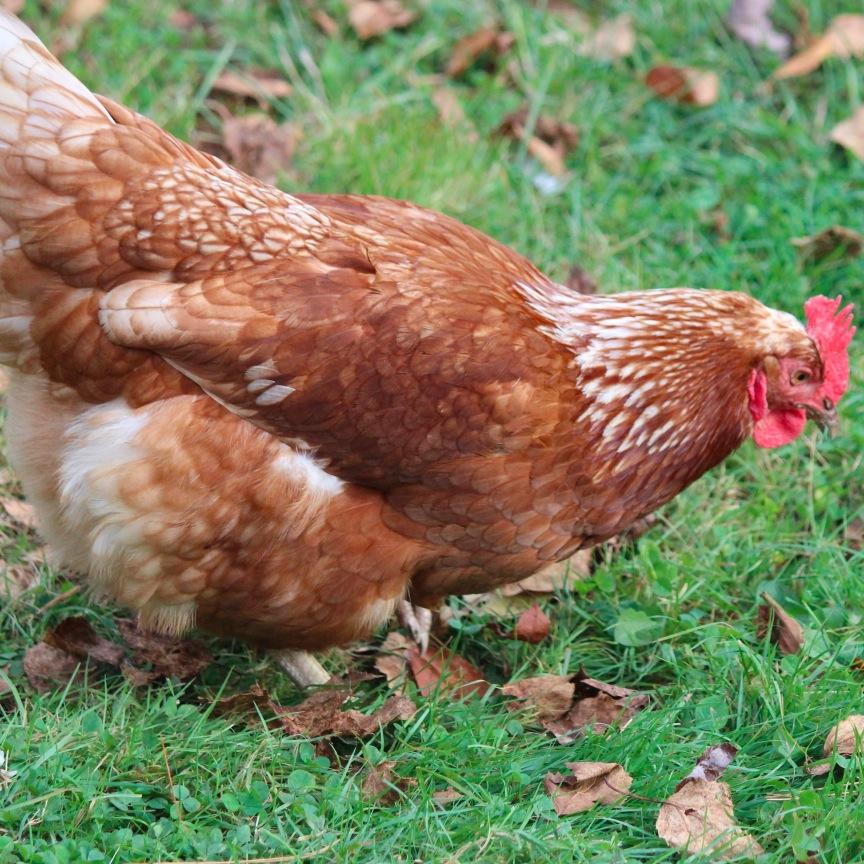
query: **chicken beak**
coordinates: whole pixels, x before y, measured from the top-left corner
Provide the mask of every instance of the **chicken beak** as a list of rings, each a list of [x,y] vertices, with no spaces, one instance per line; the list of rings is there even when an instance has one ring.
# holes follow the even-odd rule
[[[839,419],[836,407],[831,400],[827,398],[823,400],[823,407],[819,409],[809,405],[800,406],[804,409],[808,419],[813,420],[823,431],[827,432],[829,437],[834,437],[838,434],[839,428]]]

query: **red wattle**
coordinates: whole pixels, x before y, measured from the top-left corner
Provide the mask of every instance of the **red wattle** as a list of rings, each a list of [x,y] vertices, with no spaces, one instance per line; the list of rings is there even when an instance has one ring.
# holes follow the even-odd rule
[[[795,409],[769,411],[762,419],[754,423],[753,439],[758,446],[765,448],[775,448],[789,443],[797,438],[802,432],[806,422],[806,415],[803,410]]]

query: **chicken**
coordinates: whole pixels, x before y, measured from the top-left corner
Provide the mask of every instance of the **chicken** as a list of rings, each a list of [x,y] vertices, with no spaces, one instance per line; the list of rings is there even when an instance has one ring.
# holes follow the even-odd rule
[[[85,574],[94,593],[133,608],[143,625],[176,634],[194,626],[277,650],[295,678],[314,681],[320,667],[304,652],[359,639],[383,624],[403,600],[429,607],[448,594],[487,591],[611,537],[664,504],[752,436],[759,446],[776,447],[799,436],[808,417],[830,425],[848,383],[852,309],[820,296],[807,301],[807,326],[738,292],[680,289],[587,297],[557,285],[517,253],[451,218],[402,201],[351,195],[289,195],[253,179],[169,136],[150,121],[88,90],[57,62],[22,23],[5,12],[0,19],[0,361],[10,367],[7,434],[10,456],[46,538],[66,565]]]

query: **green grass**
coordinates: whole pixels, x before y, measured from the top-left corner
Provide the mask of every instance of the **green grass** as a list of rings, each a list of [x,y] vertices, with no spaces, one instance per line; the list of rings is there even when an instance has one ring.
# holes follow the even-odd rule
[[[46,566],[38,584],[0,610],[0,664],[16,688],[14,705],[0,720],[0,743],[18,777],[0,790],[0,862],[243,860],[245,856],[345,862],[661,862],[679,859],[654,833],[658,804],[708,744],[728,739],[741,749],[728,775],[739,821],[766,847],[765,862],[818,861],[830,864],[864,859],[863,760],[853,758],[840,776],[812,779],[801,768],[805,755],[818,756],[829,727],[850,713],[864,713],[864,675],[850,664],[864,653],[864,554],[847,546],[843,532],[864,504],[864,381],[860,338],[853,350],[853,386],[842,406],[844,433],[830,442],[810,431],[795,445],[767,453],[750,444],[664,509],[660,523],[634,549],[607,559],[577,593],[545,604],[554,621],[553,636],[538,648],[498,637],[477,617],[452,634],[451,645],[482,668],[491,681],[585,667],[593,676],[650,691],[655,701],[626,730],[564,746],[505,711],[498,692],[471,703],[419,698],[417,718],[358,744],[343,743],[331,764],[308,742],[212,717],[207,706],[214,693],[239,691],[259,679],[285,701],[299,698],[266,659],[237,644],[211,641],[217,660],[198,681],[134,691],[117,673],[90,688],[39,696],[26,685],[20,658],[49,625],[78,613],[109,634],[113,611],[74,596],[46,611],[44,605],[70,584]],[[829,128],[853,111],[864,93],[864,63],[830,61],[819,73],[769,89],[762,86],[775,61],[729,38],[721,0],[584,1],[588,12],[633,13],[639,42],[633,57],[610,65],[580,57],[562,24],[526,3],[431,0],[415,27],[362,46],[347,32],[329,41],[311,24],[304,3],[189,2],[206,27],[183,34],[168,24],[169,3],[112,2],[65,62],[91,86],[136,107],[185,138],[213,122],[206,85],[227,63],[278,68],[295,86],[295,97],[274,107],[277,116],[297,124],[305,136],[282,184],[289,189],[366,192],[409,198],[450,213],[516,247],[557,278],[577,261],[608,291],[677,285],[742,289],[798,315],[807,295],[842,293],[864,306],[864,259],[800,265],[788,239],[837,223],[864,230],[864,165],[827,142]],[[478,135],[442,128],[429,98],[452,41],[495,17],[515,33],[518,92],[503,72],[472,71],[455,89]],[[537,166],[489,132],[520,102],[578,124],[583,140],[567,161],[572,174],[561,193],[544,198],[531,181]],[[543,774],[579,759],[620,761],[634,777],[635,799],[557,820],[542,787]],[[653,99],[639,81],[653,64],[664,60],[715,69],[724,81],[720,102],[697,112]],[[755,634],[754,613],[762,590],[771,590],[807,627],[803,653],[785,659]],[[417,784],[391,805],[373,807],[360,798],[360,767],[386,759]],[[659,621],[654,642],[634,648],[615,643],[613,625],[628,608],[642,610]],[[837,0],[804,0],[814,32],[854,5]],[[30,0],[24,14],[47,39],[57,32],[57,14]],[[3,555],[11,563],[22,560],[36,540],[3,529]],[[729,241],[717,238],[708,214],[719,205],[728,216]],[[442,809],[430,797],[450,785],[464,797]],[[794,28],[793,4],[780,1],[777,19]],[[363,692],[370,704],[382,698],[383,686],[371,682]],[[344,23],[339,2],[321,4]]]

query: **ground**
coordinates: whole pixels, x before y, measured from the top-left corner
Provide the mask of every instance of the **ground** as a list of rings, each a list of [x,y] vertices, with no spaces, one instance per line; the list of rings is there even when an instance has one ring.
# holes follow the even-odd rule
[[[15,691],[0,722],[0,744],[17,776],[0,789],[0,862],[267,860],[378,862],[657,862],[678,859],[654,833],[658,806],[706,746],[729,740],[741,750],[727,775],[739,820],[766,848],[764,862],[863,860],[862,760],[851,759],[845,771],[814,780],[802,768],[805,756],[818,756],[829,728],[848,714],[864,713],[864,673],[852,661],[864,655],[864,553],[846,529],[864,506],[864,378],[859,337],[841,434],[830,441],[811,428],[795,445],[769,452],[748,445],[662,511],[658,525],[632,549],[605,557],[577,591],[542,601],[554,624],[550,638],[537,647],[498,635],[483,615],[461,620],[449,643],[497,684],[536,673],[578,671],[652,693],[653,703],[624,730],[562,746],[531,723],[505,711],[499,690],[471,702],[419,697],[415,720],[389,727],[362,744],[339,744],[340,761],[317,756],[313,743],[211,715],[211,698],[262,682],[285,703],[301,698],[266,659],[237,643],[207,642],[218,659],[191,684],[165,683],[137,690],[113,673],[91,688],[36,694],[22,673],[21,657],[49,626],[70,615],[82,615],[110,635],[114,611],[76,594],[45,607],[74,583],[43,564],[38,585],[1,605],[0,665]],[[526,2],[475,3],[431,0],[414,26],[363,45],[349,32],[341,3],[322,3],[342,29],[333,39],[319,32],[304,2],[183,4],[203,26],[177,28],[170,3],[134,0],[110,3],[64,59],[89,85],[149,115],[182,137],[205,136],[219,124],[207,91],[224,66],[277,68],[295,88],[271,110],[303,131],[302,141],[280,182],[289,189],[374,193],[407,198],[447,212],[511,244],[559,279],[577,262],[607,291],[683,285],[740,289],[798,315],[808,295],[837,293],[864,305],[864,259],[802,262],[789,240],[838,223],[862,229],[864,164],[828,142],[829,129],[854,111],[864,92],[864,62],[832,60],[813,75],[766,88],[776,58],[735,41],[724,27],[722,0],[583,2],[590,16],[632,13],[638,41],[632,57],[606,64],[577,54],[578,40],[554,18]],[[537,164],[510,142],[490,135],[504,115],[526,100],[536,110],[578,125],[582,140],[567,158],[567,181],[551,196],[537,188]],[[517,41],[497,70],[474,69],[453,86],[474,130],[443,126],[430,98],[454,40],[496,17]],[[543,789],[542,776],[574,760],[619,761],[634,776],[632,799],[558,819]],[[655,99],[642,83],[646,70],[664,61],[717,71],[723,88],[717,104],[700,110]],[[756,633],[754,618],[760,592],[772,592],[807,628],[803,652],[785,657]],[[394,802],[374,807],[360,797],[361,768],[394,759],[398,774],[417,782]],[[813,33],[851,5],[838,0],[781,1],[775,19],[790,31],[801,29],[793,9],[806,10]],[[26,2],[23,14],[49,41],[59,35],[59,5]],[[6,526],[2,554],[10,565],[22,562],[39,540]],[[630,640],[617,624],[631,609],[651,616],[652,625]],[[463,797],[443,808],[430,796],[449,785]],[[384,697],[381,682],[363,684],[369,705]],[[329,660],[336,667],[367,662],[344,654]],[[505,72],[512,60],[521,94]]]

